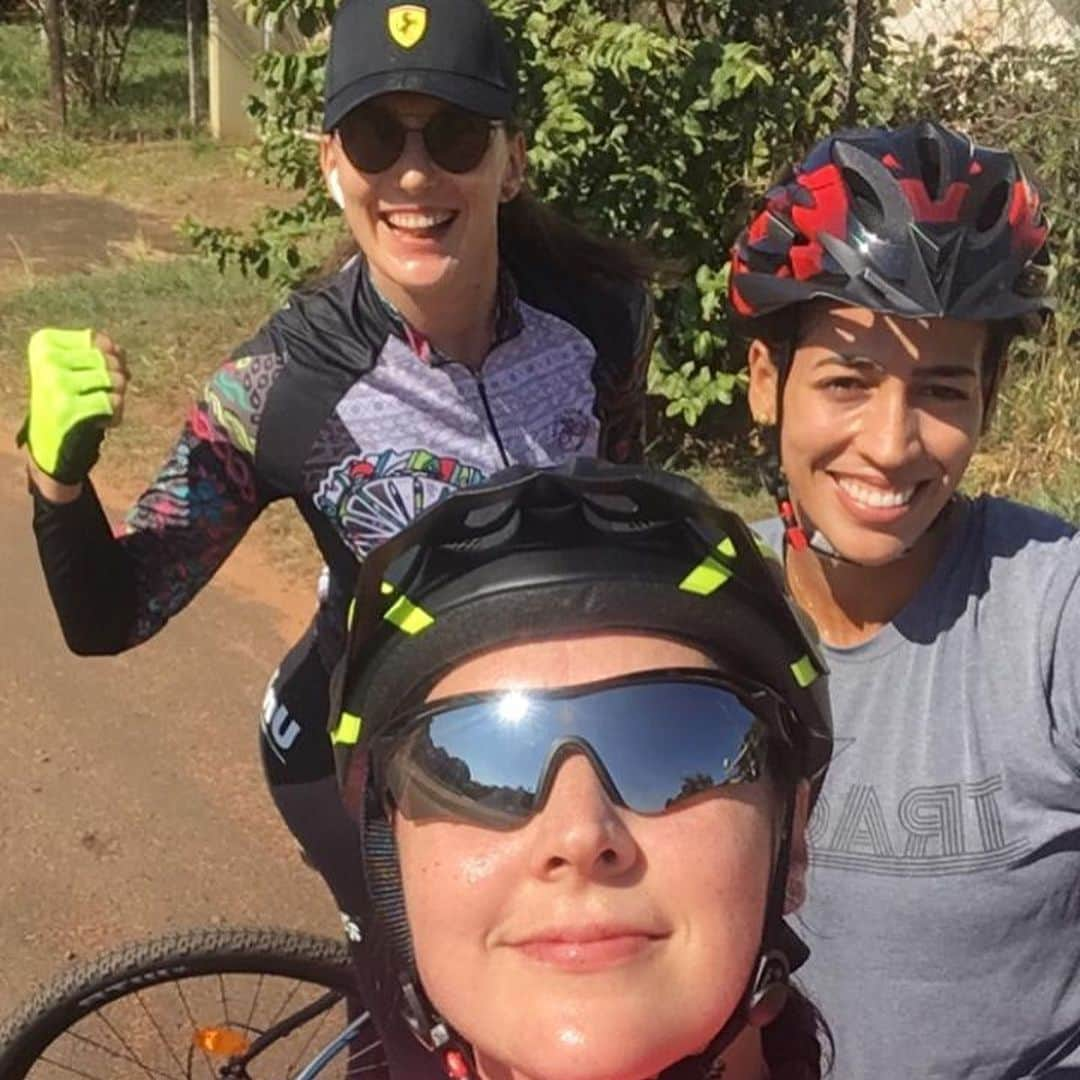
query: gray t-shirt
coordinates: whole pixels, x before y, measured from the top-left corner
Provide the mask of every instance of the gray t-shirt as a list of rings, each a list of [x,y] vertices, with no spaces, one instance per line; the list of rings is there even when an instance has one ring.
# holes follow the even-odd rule
[[[1080,1078],[1080,538],[1072,525],[1003,499],[981,498],[969,504],[932,577],[892,623],[859,647],[823,649],[830,666],[836,741],[834,757],[811,827],[811,874],[801,930],[814,953],[801,977],[837,1037],[835,1080]],[[782,533],[778,519],[757,526],[763,537],[779,551]]]

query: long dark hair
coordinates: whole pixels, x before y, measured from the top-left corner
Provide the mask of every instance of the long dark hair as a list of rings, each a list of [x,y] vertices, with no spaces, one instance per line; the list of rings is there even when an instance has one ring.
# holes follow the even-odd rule
[[[499,208],[499,255],[512,273],[524,273],[538,266],[558,276],[572,280],[615,280],[631,283],[645,284],[655,277],[660,267],[659,261],[642,245],[620,240],[599,237],[540,200],[526,187],[511,201]]]
[[[800,990],[792,985],[785,1007],[777,1019],[762,1030],[763,1051],[772,1080],[818,1080],[830,1068],[834,1051],[831,1032],[817,1008]]]

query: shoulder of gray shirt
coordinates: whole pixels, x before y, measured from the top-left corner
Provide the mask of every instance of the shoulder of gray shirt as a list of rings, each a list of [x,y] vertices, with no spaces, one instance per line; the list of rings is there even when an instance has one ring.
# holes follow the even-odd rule
[[[947,564],[934,573],[941,585],[947,581],[949,588],[961,587],[969,594],[985,595],[993,585],[995,592],[1008,593],[1008,602],[1025,615],[1055,633],[1066,604],[1080,605],[1080,534],[1075,525],[1045,511],[1003,498],[983,495],[967,503],[967,518],[959,535],[942,556]],[[752,528],[777,552],[783,549],[783,525],[777,516],[752,524]],[[1031,605],[1037,604],[1041,610],[1034,612]]]

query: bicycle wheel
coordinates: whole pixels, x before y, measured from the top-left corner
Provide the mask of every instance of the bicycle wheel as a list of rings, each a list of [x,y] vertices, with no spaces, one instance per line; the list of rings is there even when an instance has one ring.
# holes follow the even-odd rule
[[[36,993],[0,1025],[0,1076],[5,1080],[128,1080],[209,1080],[223,1076],[243,1080],[290,1080],[349,1023],[348,1011],[358,1012],[345,942],[293,931],[252,928],[207,928],[178,933],[125,946],[66,973]],[[370,1020],[353,1033],[348,1048],[317,1073],[321,1080],[386,1080],[382,1051]]]

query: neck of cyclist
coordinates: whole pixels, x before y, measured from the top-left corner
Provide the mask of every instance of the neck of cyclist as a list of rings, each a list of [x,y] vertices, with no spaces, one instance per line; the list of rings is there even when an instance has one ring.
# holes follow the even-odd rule
[[[820,550],[788,548],[785,559],[788,584],[796,600],[811,617],[826,643],[839,647],[852,646],[866,641],[894,619],[913,598],[932,573],[941,555],[949,531],[948,514],[929,529],[904,554],[890,562],[876,565],[865,565],[830,557]]]
[[[765,1060],[760,1029],[748,1026],[734,1041],[723,1054],[721,1071],[717,1071],[714,1075],[723,1075],[724,1080],[769,1080],[770,1074]],[[478,1080],[536,1080],[511,1067],[485,1056],[479,1050],[476,1055],[477,1074]]]
[[[397,310],[411,328],[423,336],[439,354],[478,371],[494,344],[498,283],[498,252],[495,245],[483,259],[470,260],[471,266],[459,263],[437,283],[421,288],[410,288],[387,278],[373,266],[371,271],[373,282],[378,290]]]

